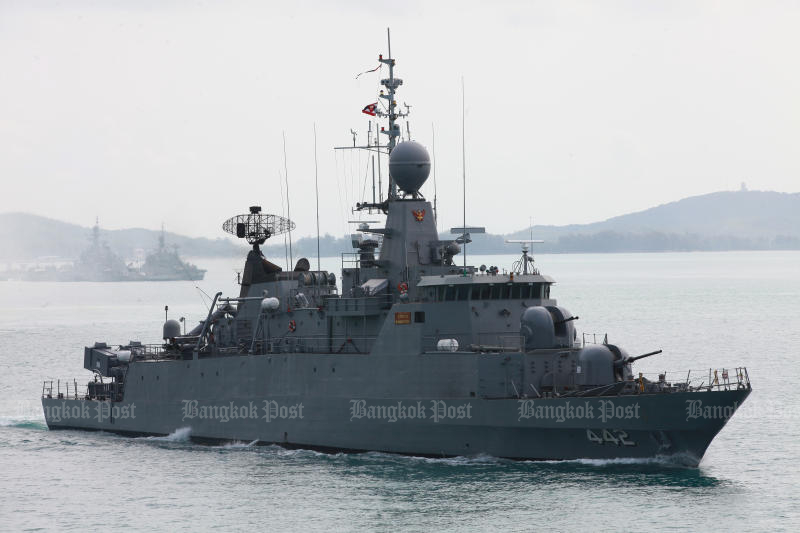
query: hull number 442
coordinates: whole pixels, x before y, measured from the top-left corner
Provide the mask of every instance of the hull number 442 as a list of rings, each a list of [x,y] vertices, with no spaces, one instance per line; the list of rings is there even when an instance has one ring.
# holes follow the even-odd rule
[[[608,429],[597,430],[587,429],[586,434],[589,441],[598,444],[611,444],[619,446],[636,446],[636,443],[628,438],[628,434],[622,430],[606,430]]]

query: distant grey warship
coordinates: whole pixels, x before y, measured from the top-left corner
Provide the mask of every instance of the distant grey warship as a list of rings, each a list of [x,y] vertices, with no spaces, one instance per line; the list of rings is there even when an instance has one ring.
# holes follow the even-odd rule
[[[9,277],[26,281],[58,281],[62,282],[85,281],[102,282],[135,281],[141,277],[134,268],[127,265],[124,260],[115,253],[106,242],[101,242],[99,222],[98,219],[92,229],[91,245],[82,251],[78,259],[72,264],[60,266],[49,266],[33,268],[5,273]]]
[[[237,294],[225,298],[218,292],[205,320],[183,335],[178,321],[166,320],[162,344],[148,345],[135,341],[113,346],[100,341],[84,349],[84,367],[95,374],[88,384],[45,381],[42,402],[48,427],[101,430],[131,435],[166,435],[186,427],[200,441],[243,441],[331,451],[377,451],[425,456],[491,455],[504,458],[542,460],[673,457],[697,465],[713,439],[752,390],[744,367],[650,378],[633,372],[634,361],[659,352],[631,356],[604,336],[577,336],[574,315],[550,296],[554,280],[538,271],[524,241],[522,256],[507,273],[496,267],[458,265],[456,259],[479,228],[453,228],[454,239],[442,240],[437,233],[434,206],[419,192],[431,169],[426,148],[402,135],[398,122],[407,116],[397,106],[394,95],[403,82],[393,74],[396,61],[389,55],[378,60],[387,71],[381,105],[371,104],[364,111],[386,120],[385,142],[371,138],[362,148],[388,156],[389,180],[386,192],[356,209],[387,216],[382,228],[363,223],[352,237],[353,251],[342,255],[341,290],[333,273],[316,269],[303,257],[291,272],[266,259],[259,248],[267,239],[295,228],[290,219],[263,213],[258,205],[226,221],[222,228],[251,244]]]
[[[141,279],[148,281],[168,281],[181,280],[198,281],[203,279],[206,271],[190,263],[184,262],[178,254],[176,247],[171,250],[166,246],[164,227],[162,225],[162,230],[158,240],[158,249],[147,255],[144,263],[139,270]]]
[[[126,264],[124,260],[113,251],[106,242],[101,242],[99,222],[97,220],[92,230],[92,241],[73,264],[58,266],[53,265],[3,272],[2,278],[17,279],[24,281],[51,281],[70,282],[74,281],[91,282],[150,281],[174,281],[181,280],[198,281],[203,279],[206,271],[180,259],[176,248],[170,249],[166,246],[163,226],[158,241],[158,249],[148,254],[140,268]]]

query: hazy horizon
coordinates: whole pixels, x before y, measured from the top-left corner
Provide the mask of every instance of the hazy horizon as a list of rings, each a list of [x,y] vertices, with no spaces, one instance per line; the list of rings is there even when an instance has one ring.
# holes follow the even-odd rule
[[[570,223],[555,225],[547,225],[535,222],[533,227],[542,227],[563,228],[571,226],[588,226],[628,215],[633,215],[675,202],[664,202],[664,203],[634,212],[620,213],[604,219],[582,223]],[[220,224],[218,235],[185,235],[166,227],[162,228],[169,234],[174,234],[191,238],[227,239],[234,243],[238,241],[235,237],[223,231]],[[119,227],[106,227],[102,221],[98,221],[101,230],[112,231],[141,230],[158,232],[162,230],[161,226],[154,228],[141,226]],[[55,220],[89,229],[94,225],[95,221],[88,222],[53,219]],[[17,211],[0,212],[0,215],[23,215],[42,216],[46,218],[53,218],[46,215],[41,215],[37,213]],[[320,235],[338,238],[346,237],[351,233],[336,234],[321,228]],[[531,226],[525,226],[500,233],[488,232],[486,234],[507,235],[526,230]],[[295,239],[314,238],[316,233],[301,234],[296,230],[291,233]],[[763,191],[747,189],[747,192],[762,193],[793,194],[800,194],[780,191]],[[711,194],[737,191],[716,191]],[[447,233],[447,228],[441,228],[441,233]]]
[[[781,2],[608,2],[404,3],[329,3],[312,1],[288,5],[257,2],[17,2],[0,0],[0,67],[5,74],[0,90],[0,169],[6,193],[0,197],[0,212],[28,212],[90,227],[97,215],[103,228],[160,228],[188,236],[222,237],[221,221],[258,203],[268,212],[282,212],[283,131],[286,135],[291,211],[298,237],[314,234],[314,122],[318,132],[321,232],[341,236],[357,216],[347,210],[357,201],[370,197],[366,154],[334,152],[331,147],[352,145],[351,128],[365,141],[367,121],[360,108],[375,101],[382,73],[355,75],[376,66],[378,53],[386,54],[386,27],[391,25],[396,74],[404,80],[397,102],[411,104],[411,135],[433,152],[432,123],[436,127],[435,149],[440,229],[461,224],[461,76],[466,84],[467,222],[504,234],[529,226],[591,223],[696,195],[738,188],[798,192],[800,161],[793,153],[800,140],[800,73],[792,67],[799,44],[800,6]],[[433,176],[421,190],[429,200],[434,198]]]

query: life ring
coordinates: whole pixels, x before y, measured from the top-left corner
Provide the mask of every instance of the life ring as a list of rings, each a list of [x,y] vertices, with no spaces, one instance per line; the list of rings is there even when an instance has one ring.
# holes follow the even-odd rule
[[[408,292],[408,284],[405,282],[400,282],[397,287],[399,292],[402,293]]]
[[[289,323],[289,331],[292,332],[296,331],[297,326],[295,321],[294,320],[290,320]]]

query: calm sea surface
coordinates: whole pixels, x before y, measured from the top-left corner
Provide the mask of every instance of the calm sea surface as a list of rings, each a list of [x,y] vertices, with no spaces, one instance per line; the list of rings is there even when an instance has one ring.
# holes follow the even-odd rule
[[[551,294],[579,318],[579,331],[609,334],[609,340],[636,354],[663,348],[664,354],[637,362],[635,371],[656,372],[747,365],[754,392],[712,444],[698,469],[650,461],[513,462],[489,457],[426,459],[377,453],[331,455],[243,443],[216,447],[192,444],[183,430],[162,438],[131,438],[77,431],[47,431],[39,402],[43,378],[89,380],[82,367],[83,346],[98,341],[121,343],[132,339],[158,343],[167,303],[171,318],[185,317],[190,325],[206,315],[207,300],[192,282],[136,283],[0,283],[0,530],[85,530],[460,531],[523,531],[800,530],[800,289],[800,252],[733,252],[720,253],[537,255],[537,265],[558,282]],[[209,273],[197,286],[207,293],[236,294],[236,273],[244,260],[197,260]],[[510,268],[513,256],[472,257],[469,262]],[[323,259],[323,266],[339,274],[338,259]]]

